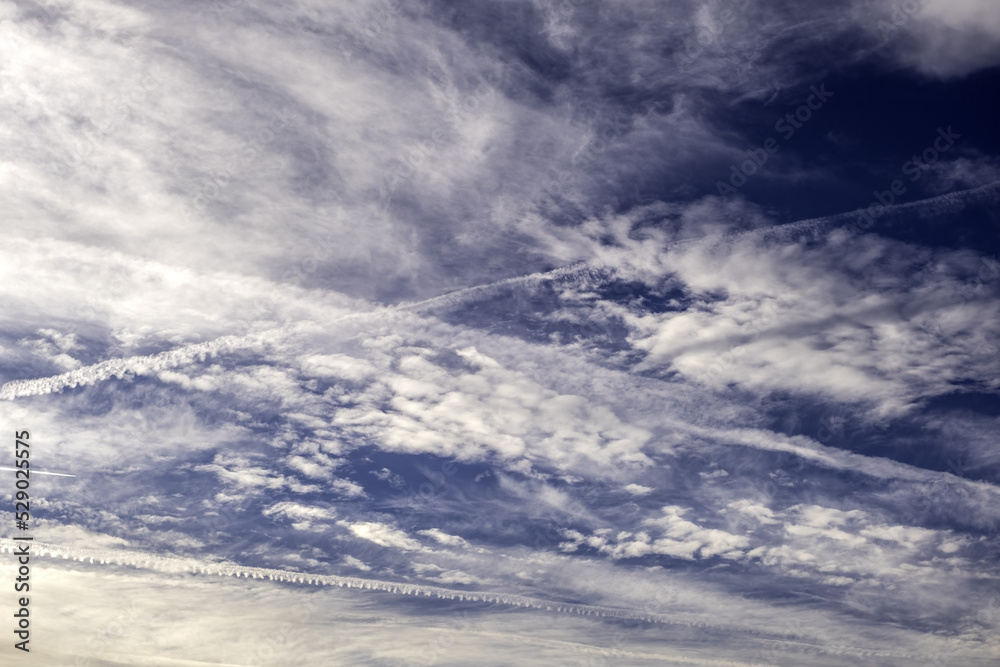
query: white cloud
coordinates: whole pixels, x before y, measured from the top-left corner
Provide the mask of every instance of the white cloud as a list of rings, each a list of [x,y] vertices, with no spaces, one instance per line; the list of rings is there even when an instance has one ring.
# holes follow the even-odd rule
[[[363,487],[359,484],[350,480],[342,479],[334,479],[331,485],[336,492],[348,497],[365,497],[366,495]]]
[[[433,539],[439,543],[447,546],[462,547],[468,547],[468,542],[460,537],[448,534],[436,528],[418,531],[419,534],[424,535]]]
[[[727,505],[728,508],[749,516],[763,524],[772,524],[777,522],[771,509],[761,504],[745,499],[732,502]]]
[[[639,368],[671,367],[691,380],[719,388],[733,383],[755,391],[783,390],[813,394],[846,403],[868,403],[878,415],[900,414],[928,395],[950,393],[957,377],[985,377],[996,362],[976,335],[974,321],[1000,319],[995,303],[972,303],[960,298],[963,283],[958,277],[967,261],[959,252],[885,261],[886,256],[900,257],[901,243],[865,237],[845,246],[830,244],[814,249],[798,243],[764,245],[753,240],[673,251],[673,266],[699,303],[683,312],[631,317],[635,347],[649,354]],[[920,274],[917,269],[926,262],[935,262],[938,269],[934,275]],[[903,317],[898,304],[912,304],[913,316]],[[946,339],[950,360],[943,364],[939,354]],[[707,295],[725,293],[721,299]],[[867,273],[867,283],[858,280]]]
[[[356,558],[350,555],[345,555],[342,560],[350,567],[364,571],[369,571],[373,568]]]
[[[232,486],[241,493],[262,494],[269,490],[289,489],[297,493],[319,492],[320,486],[300,483],[296,478],[274,473],[271,469],[263,466],[264,461],[259,458],[255,461],[250,458],[219,453],[212,463],[195,466],[194,471],[215,473],[219,479]]]
[[[960,76],[985,68],[1000,65],[1000,8],[989,0],[915,0],[911,2],[885,2],[880,6],[878,30],[883,39],[899,41],[898,48],[903,60],[925,73],[940,77]]]
[[[391,394],[376,392],[384,403],[344,410],[335,418],[335,423],[363,422],[369,434],[376,425],[380,440],[387,449],[412,453],[423,452],[456,457],[460,460],[482,460],[495,455],[512,466],[519,461],[566,467],[612,462],[640,466],[648,463],[642,447],[649,437],[649,432],[623,422],[608,408],[581,396],[559,394],[492,360],[477,371],[452,374],[419,356],[402,356],[398,364],[399,373],[385,374],[382,381]]]
[[[623,531],[612,537],[611,531],[597,531],[590,539],[576,531],[566,531],[571,540],[560,545],[563,551],[572,551],[585,544],[616,559],[635,558],[656,554],[689,560],[709,558],[715,556],[733,559],[741,557],[749,542],[746,537],[715,529],[707,529],[681,517],[689,511],[676,506],[664,506],[662,510],[663,516],[648,518],[640,524],[648,529],[635,533]]]
[[[298,530],[308,530],[312,528],[314,522],[332,521],[337,515],[335,511],[329,508],[305,505],[287,501],[273,505],[261,512],[265,516],[279,516],[290,520],[292,527]]]
[[[342,525],[358,538],[370,541],[380,546],[411,551],[422,550],[421,545],[402,531],[378,522],[357,522],[339,521],[337,525]]]

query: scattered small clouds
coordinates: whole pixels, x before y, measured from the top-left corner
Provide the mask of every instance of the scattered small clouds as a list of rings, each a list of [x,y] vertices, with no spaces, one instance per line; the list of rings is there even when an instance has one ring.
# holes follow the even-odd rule
[[[387,483],[394,488],[399,489],[405,487],[405,480],[399,475],[386,468],[382,468],[381,470],[375,471],[370,471],[370,474],[374,475],[376,478]]]
[[[707,529],[681,517],[690,510],[674,506],[662,507],[663,516],[646,519],[639,525],[647,529],[637,532],[621,531],[616,534],[607,528],[597,531],[589,538],[576,531],[570,530],[565,533],[571,539],[559,545],[563,551],[572,552],[584,544],[616,559],[639,558],[650,555],[660,555],[687,560],[702,559],[717,556],[733,559],[743,555],[742,549],[749,545],[748,538],[715,529]]]

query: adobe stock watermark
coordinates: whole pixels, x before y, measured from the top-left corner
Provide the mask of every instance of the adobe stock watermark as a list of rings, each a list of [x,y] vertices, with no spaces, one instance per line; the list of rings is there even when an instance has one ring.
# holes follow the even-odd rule
[[[575,8],[588,0],[562,0],[559,4],[550,9],[549,19],[544,26],[537,34],[547,36],[551,34],[558,34],[558,26],[561,21],[569,20]]]
[[[923,5],[926,0],[904,0],[893,5],[893,9],[887,20],[881,18],[877,23],[876,27],[878,28],[883,44],[889,41],[898,32],[911,21],[914,16],[923,8]]]
[[[949,309],[956,306],[963,306],[975,299],[983,297],[989,288],[1000,276],[1000,264],[995,255],[990,257],[981,256],[979,264],[974,275],[960,283],[951,285],[945,300],[944,309]],[[925,338],[941,340],[945,339],[949,334],[945,324],[947,320],[946,313],[939,309],[926,321],[918,325],[918,330]],[[987,332],[983,336],[975,336],[975,348],[971,349],[971,355],[976,358],[996,356],[1000,351]],[[906,356],[918,354],[925,349],[927,344],[921,345],[919,340],[910,337],[905,339],[899,349],[900,354]],[[948,462],[956,475],[963,475]]]
[[[140,80],[123,93],[112,98],[108,105],[109,113],[99,123],[90,118],[94,130],[86,129],[81,131],[84,141],[78,141],[76,147],[69,147],[70,159],[65,165],[69,167],[79,167],[87,163],[93,156],[95,151],[115,133],[120,130],[132,120],[136,105],[142,104],[150,93],[161,83],[155,71],[151,68],[144,74]]]
[[[723,8],[719,13],[718,21],[710,23],[700,29],[695,37],[685,40],[683,47],[680,51],[675,51],[673,55],[674,61],[679,72],[686,72],[702,55],[707,50],[714,47],[720,43],[727,27],[734,22],[737,16],[736,12],[745,10],[753,0],[735,0],[732,7]]]
[[[441,659],[448,653],[452,651],[460,638],[474,627],[468,610],[463,610],[458,616],[452,616],[445,632],[434,634],[434,639],[430,644],[423,646],[416,656],[421,660],[421,664],[441,664]]]
[[[836,441],[843,435],[848,424],[848,419],[845,413],[841,412],[832,412],[824,415],[820,418],[816,433],[816,437],[821,443],[829,445],[832,441]]]
[[[295,115],[288,107],[274,113],[265,127],[259,130],[249,139],[244,141],[237,150],[226,162],[222,169],[216,172],[202,184],[191,205],[195,211],[201,212],[224,191],[239,174],[253,164],[265,147],[272,143],[281,131],[290,126],[295,126]],[[183,210],[186,216],[192,215],[187,206]]]
[[[351,25],[350,34],[352,44],[343,48],[344,53],[348,60],[352,60],[359,55],[362,50],[368,49],[379,35],[387,29],[402,10],[401,0],[391,0],[369,12],[361,22],[359,29]]]
[[[244,654],[240,663],[251,667],[257,667],[272,664],[287,664],[290,650],[302,636],[308,623],[313,620],[316,613],[321,610],[320,597],[312,593],[305,603],[296,605],[290,616],[284,616],[278,619],[282,622],[275,627],[270,626],[267,635],[255,634],[239,644],[243,646],[253,645],[254,649],[248,654]]]
[[[731,341],[725,352],[717,355],[714,360],[698,377],[701,382],[714,384],[722,381],[727,370],[731,376],[736,366],[747,351],[748,347],[759,340],[766,331],[780,323],[782,313],[792,312],[793,304],[781,296],[760,306],[757,318],[741,326],[739,336]]]
[[[978,296],[987,285],[993,283],[1000,275],[1000,266],[995,255],[990,257],[980,257],[980,263],[974,276],[954,288],[949,298],[950,303],[963,305]]]
[[[570,160],[570,166],[577,170],[593,163],[600,157],[612,146],[622,138],[633,125],[632,116],[619,111],[614,117],[604,122],[599,131],[595,130],[593,138],[582,148],[575,153]],[[554,177],[544,182],[542,187],[546,194],[553,200],[564,193],[566,187],[575,180],[575,172],[568,169],[559,170],[552,166]],[[654,103],[648,105],[645,112],[639,119],[645,119],[660,106]]]
[[[396,158],[397,166],[383,174],[380,196],[384,200],[390,199],[398,187],[411,178],[425,165],[434,158],[445,144],[449,133],[443,128],[437,128],[431,133],[430,138],[420,141],[417,147],[412,148]],[[478,76],[480,85],[474,91],[463,97],[458,105],[444,114],[444,120],[454,126],[467,122],[486,100],[492,98],[501,82],[499,75],[491,74]]]
[[[988,602],[976,612],[974,619],[964,624],[958,628],[959,633],[968,635],[984,631],[992,632],[1000,619],[1000,598],[995,594],[991,594]],[[928,667],[964,667],[969,664],[968,657],[959,652],[959,647],[953,647],[948,653],[940,652],[926,655],[922,664]]]
[[[94,660],[100,660],[99,656],[109,650],[122,643],[123,639],[136,638],[140,632],[136,629],[137,622],[141,620],[140,610],[134,601],[129,601],[128,605],[119,604],[118,608],[123,609],[113,619],[104,622],[101,629],[87,639],[86,644],[88,656],[78,652],[73,663],[73,667],[90,667],[97,664]]]
[[[39,36],[41,29],[41,22],[37,20],[19,20],[5,19],[0,21],[0,27],[10,28],[9,33],[0,30],[0,34],[4,37],[13,37],[17,40],[28,40]],[[55,2],[45,1],[33,3],[32,9],[41,12],[50,24],[54,24],[58,19],[55,13],[63,9]]]
[[[621,657],[623,653],[629,650],[629,646],[648,625],[645,621],[634,619],[624,619],[618,623],[607,646],[597,648],[599,653],[577,663],[581,667],[606,667],[617,662],[616,658]],[[637,611],[641,614],[652,616],[668,613],[675,607],[679,599],[677,591],[668,584],[660,584],[656,583],[654,596],[645,602]]]
[[[216,18],[221,19],[225,18],[231,12],[238,8],[245,7],[249,4],[247,0],[221,0],[212,4],[212,8],[215,12]]]
[[[738,165],[734,163],[730,167],[730,175],[727,183],[720,180],[716,184],[719,195],[725,197],[732,195],[745,185],[766,163],[770,156],[778,152],[782,146],[774,136],[765,139],[762,147],[753,147],[746,150],[747,159]],[[791,140],[798,130],[802,128],[813,116],[814,112],[818,112],[835,93],[826,89],[825,83],[810,87],[810,94],[802,105],[777,120],[774,125],[775,131],[780,134],[784,141]]]
[[[774,638],[763,639],[766,643],[758,649],[751,664],[775,667],[785,664],[791,654],[800,647],[802,638],[809,636],[809,628],[806,622],[800,617],[794,617],[783,626],[779,634],[784,639]]]
[[[929,146],[902,164],[900,168],[903,175],[909,176],[910,182],[915,182],[939,160],[942,155],[951,149],[961,136],[948,125],[947,129],[937,127],[937,135]],[[899,198],[908,191],[903,179],[894,179],[885,191],[873,190],[874,201],[859,212],[858,219],[846,227],[852,235],[868,230]]]

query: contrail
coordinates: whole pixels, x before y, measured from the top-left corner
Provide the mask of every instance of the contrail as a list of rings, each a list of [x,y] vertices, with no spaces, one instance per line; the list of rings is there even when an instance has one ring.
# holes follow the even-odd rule
[[[406,595],[433,597],[441,599],[493,603],[555,612],[646,621],[644,622],[678,624],[695,627],[714,627],[747,633],[746,629],[711,623],[694,614],[679,614],[691,618],[682,620],[657,613],[639,611],[622,608],[553,601],[515,594],[450,589],[436,586],[353,577],[315,574],[245,566],[229,562],[204,563],[192,558],[181,558],[121,550],[87,550],[33,542],[31,549],[33,555],[67,559],[104,565],[120,565],[171,573],[186,573],[268,580],[282,582],[387,592]],[[0,552],[17,552],[17,544],[10,538],[0,538]]]
[[[613,277],[618,271],[613,267],[589,261],[580,261],[570,265],[545,272],[540,272],[461,289],[417,302],[401,304],[392,308],[396,310],[418,310],[424,307],[441,304],[458,305],[478,296],[489,296],[502,288],[588,274],[592,277]],[[798,232],[814,231],[824,227],[847,224],[856,221],[862,209],[797,221],[688,239],[681,239],[664,244],[661,249],[666,250],[741,239],[757,236],[768,238],[786,237]],[[985,194],[992,194],[995,201],[1000,191],[1000,180],[986,185],[954,193],[949,193],[913,202],[886,206],[886,214],[915,209],[933,208],[937,212],[951,211],[966,200]]]
[[[56,392],[65,388],[88,385],[115,377],[122,378],[127,374],[146,375],[171,368],[215,354],[262,345],[271,340],[279,340],[290,327],[278,327],[260,333],[243,336],[224,336],[212,341],[194,344],[157,354],[108,360],[59,375],[42,378],[12,381],[0,386],[0,400],[13,400],[17,398]],[[492,295],[505,288],[588,274],[592,277],[605,278],[613,277],[618,272],[616,268],[592,262],[583,261],[549,271],[509,278],[482,285],[465,288],[419,301],[389,306],[377,306],[371,311],[349,313],[336,318],[332,322],[392,315],[401,312],[416,311],[441,305],[461,305],[477,298]],[[857,219],[860,209],[851,212],[723,234],[674,241],[664,245],[662,250],[736,240],[754,236],[787,236],[796,232],[815,231],[822,227],[840,223],[845,225]],[[937,211],[952,210],[967,199],[989,193],[994,201],[1000,191],[1000,180],[993,183],[960,192],[946,194],[918,201],[886,207],[886,212],[896,212],[917,208],[933,208]]]
[[[30,472],[31,475],[46,475],[66,477],[76,477],[76,475],[70,474],[41,471],[32,469]],[[0,471],[17,471],[22,469],[15,468],[5,467],[0,467]]]
[[[92,384],[115,376],[122,378],[128,373],[142,375],[173,367],[229,349],[248,346],[258,342],[258,336],[224,336],[216,340],[187,346],[158,354],[108,360],[59,375],[36,379],[11,381],[0,387],[0,400],[12,400],[19,397],[37,395],[55,392],[67,387]]]
[[[794,634],[757,630],[752,628],[715,622],[702,614],[684,612],[658,613],[623,608],[553,601],[516,594],[450,589],[442,587],[354,577],[315,574],[245,566],[229,562],[204,563],[193,558],[182,558],[120,550],[87,550],[33,542],[31,548],[31,555],[67,559],[94,564],[127,566],[175,574],[184,573],[255,579],[320,586],[326,586],[436,598],[445,600],[478,602],[518,607],[556,613],[642,621],[648,623],[727,631],[763,640],[796,645],[827,654],[878,657],[915,658],[912,654],[894,650],[820,644],[804,641],[803,637]],[[0,537],[0,552],[16,553],[18,549],[14,540]]]

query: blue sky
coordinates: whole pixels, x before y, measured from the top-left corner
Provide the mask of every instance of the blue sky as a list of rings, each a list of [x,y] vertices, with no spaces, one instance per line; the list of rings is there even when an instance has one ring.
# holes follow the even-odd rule
[[[1000,8],[989,0],[770,2],[736,0],[504,2],[0,2],[3,218],[0,342],[0,413],[9,428],[31,430],[34,468],[77,476],[32,478],[36,577],[32,650],[36,664],[149,665],[991,665],[1000,657],[999,523],[1000,219]]]

